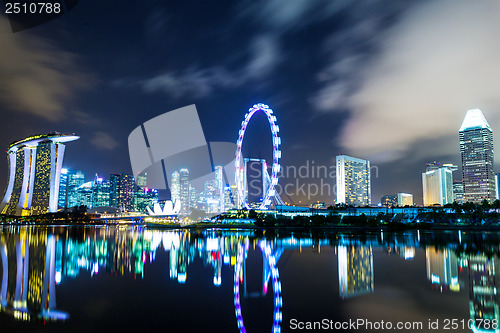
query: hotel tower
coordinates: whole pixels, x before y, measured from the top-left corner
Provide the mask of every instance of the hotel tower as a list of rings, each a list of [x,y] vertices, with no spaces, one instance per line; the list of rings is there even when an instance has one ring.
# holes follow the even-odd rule
[[[12,143],[7,150],[9,169],[8,183],[3,200],[0,204],[0,213],[11,215],[34,215],[57,211],[60,179],[65,147],[64,143],[79,139],[78,136],[55,132],[47,134],[32,136],[22,140]]]

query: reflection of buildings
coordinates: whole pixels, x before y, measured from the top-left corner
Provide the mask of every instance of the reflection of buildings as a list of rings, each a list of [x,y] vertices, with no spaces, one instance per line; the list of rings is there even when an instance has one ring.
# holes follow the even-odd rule
[[[341,298],[347,298],[373,292],[374,288],[373,255],[371,246],[358,246],[351,245],[347,246],[338,246],[338,260],[339,282],[339,293]]]
[[[439,285],[453,291],[459,291],[460,287],[458,279],[458,260],[454,252],[449,249],[437,250],[433,247],[426,247],[426,259],[427,279],[433,284]]]
[[[4,198],[0,205],[0,213],[10,215],[25,215],[40,214],[57,211],[58,206],[59,186],[65,147],[64,143],[78,139],[77,136],[54,132],[44,135],[37,135],[12,143],[7,151],[9,164],[9,179]]]
[[[43,319],[62,320],[67,319],[67,314],[56,310],[56,250],[56,238],[52,235],[48,236],[46,231],[40,230],[36,232],[15,234],[9,235],[0,233],[0,248],[2,263],[2,277],[0,293],[0,310],[12,315],[17,319],[26,320],[39,318]]]
[[[498,266],[500,262],[497,257],[489,258],[484,254],[468,255],[469,273],[470,297],[469,309],[470,311],[470,317],[474,322],[478,323],[477,319],[490,320],[500,320],[499,309],[498,290],[499,282],[497,274]],[[473,332],[497,332],[500,330],[491,328],[486,330],[484,325],[480,327],[474,327]]]

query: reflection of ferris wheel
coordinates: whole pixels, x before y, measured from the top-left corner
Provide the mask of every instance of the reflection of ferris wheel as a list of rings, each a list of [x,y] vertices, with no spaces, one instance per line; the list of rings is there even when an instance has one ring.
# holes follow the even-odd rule
[[[278,136],[279,128],[276,122],[276,118],[273,114],[273,110],[267,105],[259,103],[250,108],[248,113],[246,114],[240,130],[237,142],[237,146],[235,163],[236,171],[236,181],[239,197],[243,206],[250,210],[249,204],[246,198],[242,176],[242,145],[245,132],[248,124],[251,118],[256,112],[261,111],[266,114],[271,129],[273,149],[273,155],[272,172],[267,190],[264,191],[265,195],[258,209],[260,210],[265,209],[271,204],[271,198],[276,195],[275,187],[278,182],[278,174],[280,170],[279,158],[281,158],[281,152],[279,148],[281,141],[280,137]]]
[[[282,310],[281,283],[279,279],[279,272],[276,266],[276,258],[274,254],[272,254],[272,249],[269,243],[265,241],[260,241],[259,246],[267,261],[269,263],[269,267],[271,271],[273,291],[274,301],[273,324],[272,329],[272,333],[281,333]],[[246,333],[246,329],[244,325],[241,308],[240,295],[240,278],[242,278],[242,271],[243,261],[248,253],[249,245],[249,240],[247,239],[238,254],[237,261],[234,273],[234,288],[233,286],[234,297],[235,313],[238,327],[241,333]]]

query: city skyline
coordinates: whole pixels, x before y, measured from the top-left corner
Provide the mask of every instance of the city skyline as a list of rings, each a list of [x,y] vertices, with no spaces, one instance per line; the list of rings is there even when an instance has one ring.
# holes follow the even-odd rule
[[[83,171],[62,169],[62,158],[65,150],[62,142],[73,141],[79,137],[72,135],[62,135],[56,132],[46,135],[36,135],[10,144],[8,154],[11,167],[9,185],[5,192],[2,209],[5,215],[26,215],[50,212],[82,205],[88,208],[113,207],[120,212],[146,212],[159,202],[160,197],[157,190],[147,188],[147,173],[143,172],[136,177],[125,174],[110,174],[109,181],[95,175],[94,180],[86,182]],[[457,171],[458,167],[452,164],[443,164],[436,162],[427,163],[426,172],[422,174],[423,196],[423,206],[443,205],[466,202],[480,203],[484,200],[491,202],[498,198],[498,174],[493,173],[493,162],[494,156],[492,130],[481,111],[477,108],[468,111],[459,130],[464,179],[453,179],[453,171]],[[215,166],[212,174],[215,178],[204,183],[201,193],[190,183],[189,169],[183,168],[172,173],[168,186],[170,195],[166,198],[174,204],[180,202],[180,214],[186,216],[199,209],[205,213],[219,213],[243,206],[239,194],[235,200],[231,182],[227,182],[223,166]],[[370,161],[339,154],[336,158],[336,192],[335,203],[359,206],[372,206]],[[238,175],[243,169],[242,188],[245,202],[250,203],[250,207],[255,208],[262,204],[270,181],[265,159],[244,158],[244,166],[234,174],[237,185]],[[413,195],[401,192],[396,195],[384,195],[378,205],[392,207],[414,206]],[[260,182],[260,189],[253,200],[249,200],[250,188],[255,189],[255,180]],[[273,200],[277,206],[284,204],[278,192],[273,190]],[[255,175],[247,176],[247,169],[260,171]],[[47,197],[43,203],[38,203],[38,197]],[[258,168],[250,167],[250,163],[259,163]],[[35,196],[35,206],[31,206],[32,196]],[[47,175],[41,178],[40,169]],[[309,201],[303,204],[312,205]]]
[[[497,7],[489,3],[458,2],[451,13],[444,2],[419,1],[395,4],[391,1],[357,4],[343,0],[336,6],[313,1],[287,4],[291,10],[290,16],[271,8],[285,4],[276,0],[269,3],[195,2],[196,10],[181,2],[145,4],[123,1],[121,18],[107,19],[106,10],[112,10],[112,2],[105,2],[96,14],[92,2],[79,4],[70,13],[43,25],[13,34],[5,17],[0,17],[1,42],[9,52],[4,54],[2,73],[6,73],[1,83],[0,113],[6,118],[0,128],[0,146],[6,147],[15,139],[58,128],[63,131],[79,133],[82,137],[66,155],[67,169],[80,169],[89,174],[131,173],[125,141],[131,130],[148,119],[184,105],[197,104],[207,141],[234,142],[241,118],[248,105],[260,100],[273,106],[280,118],[283,141],[283,165],[302,166],[309,160],[328,167],[339,153],[366,159],[379,169],[379,177],[372,179],[374,199],[389,193],[405,192],[414,194],[416,204],[422,203],[421,166],[429,161],[438,160],[461,166],[456,131],[468,108],[481,108],[495,131],[500,131],[500,120],[496,113],[500,106],[494,83],[500,67],[497,59],[491,57],[498,44],[491,31],[497,31]],[[484,24],[472,27],[463,23],[476,18]],[[38,62],[32,54],[46,55],[47,63]],[[453,51],[465,44],[470,45],[468,53]],[[110,42],[102,31],[110,31],[117,37]],[[199,52],[215,45],[218,53]],[[427,39],[430,30],[442,43]],[[270,16],[264,23],[257,7]],[[7,163],[0,163],[0,174],[6,174]],[[8,70],[19,68],[21,62],[32,70]],[[297,195],[292,202],[304,201],[304,195]],[[0,177],[0,189],[6,187],[6,179]],[[20,79],[27,85],[15,85]],[[319,201],[328,201],[325,194]]]

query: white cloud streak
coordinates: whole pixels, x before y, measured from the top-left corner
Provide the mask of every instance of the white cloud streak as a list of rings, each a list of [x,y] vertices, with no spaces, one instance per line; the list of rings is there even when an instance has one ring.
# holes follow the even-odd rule
[[[411,156],[413,147],[426,142],[426,148],[417,150],[426,157],[443,156],[458,153],[458,130],[467,110],[478,107],[482,110],[497,136],[500,134],[500,97],[498,86],[500,79],[500,40],[496,34],[500,29],[500,3],[495,1],[442,0],[425,3],[411,11],[385,35],[380,45],[381,51],[378,57],[363,68],[359,77],[360,89],[355,93],[346,94],[342,81],[327,81],[314,101],[317,110],[334,112],[345,106],[351,109],[352,113],[340,136],[341,144],[350,154],[371,158],[379,163]],[[431,142],[441,142],[437,146]]]

